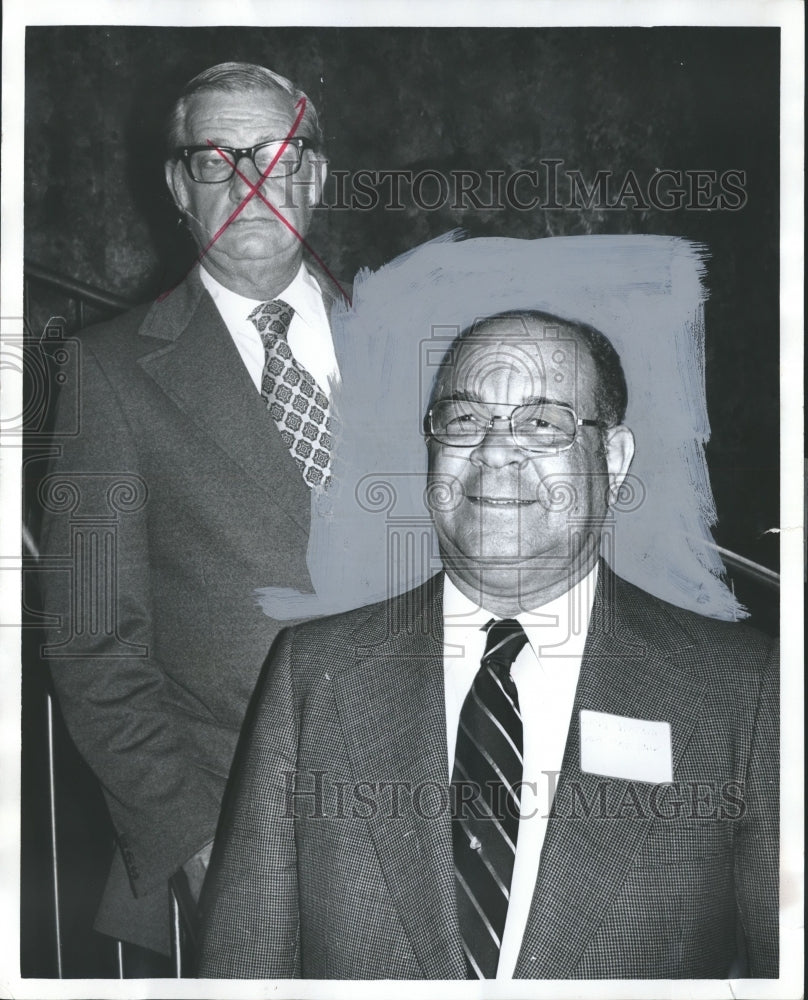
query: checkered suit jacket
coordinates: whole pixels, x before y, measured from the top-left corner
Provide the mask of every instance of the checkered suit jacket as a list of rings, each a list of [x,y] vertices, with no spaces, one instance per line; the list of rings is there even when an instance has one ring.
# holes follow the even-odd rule
[[[602,565],[561,773],[515,976],[519,978],[723,978],[732,973],[766,977],[778,975],[778,686],[771,641],[751,628],[706,619],[670,606],[626,583]],[[449,815],[440,802],[448,784],[442,662],[442,577],[395,600],[287,629],[274,646],[241,751],[205,891],[201,975],[218,977],[399,978],[461,979],[465,973],[456,913]],[[579,710],[586,709],[671,722],[674,783],[667,787],[599,778],[580,770]]]

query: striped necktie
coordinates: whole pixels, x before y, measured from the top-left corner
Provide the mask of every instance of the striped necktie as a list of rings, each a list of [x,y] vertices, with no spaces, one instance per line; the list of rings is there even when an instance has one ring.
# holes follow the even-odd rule
[[[261,394],[286,446],[299,468],[308,487],[327,484],[330,474],[330,453],[333,441],[333,422],[329,412],[329,400],[307,369],[295,359],[286,339],[294,313],[294,309],[281,298],[260,304],[247,317],[258,329],[265,351],[265,363],[262,375]]]
[[[522,725],[517,690],[509,670],[528,637],[515,619],[488,622],[486,645],[481,664],[462,706],[458,728],[452,786],[454,805],[452,823],[458,916],[470,978],[495,978],[507,912],[519,825],[520,784],[522,777]]]

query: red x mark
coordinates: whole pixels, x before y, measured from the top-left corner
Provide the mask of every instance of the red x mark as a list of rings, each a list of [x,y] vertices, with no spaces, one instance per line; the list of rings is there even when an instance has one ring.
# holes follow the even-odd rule
[[[213,245],[244,209],[252,198],[257,195],[272,213],[289,229],[320,265],[350,306],[351,300],[320,256],[314,250],[305,238],[264,195],[260,190],[296,132],[304,115],[306,106],[305,98],[301,98],[294,107],[299,110],[289,132],[275,156],[254,185],[248,179],[238,168],[237,164],[231,161],[222,150],[217,149],[218,154],[230,165],[238,176],[250,188],[247,194],[199,254],[193,266],[201,262]],[[158,298],[160,302],[174,290],[170,289]],[[208,144],[213,147],[214,143],[207,139]]]

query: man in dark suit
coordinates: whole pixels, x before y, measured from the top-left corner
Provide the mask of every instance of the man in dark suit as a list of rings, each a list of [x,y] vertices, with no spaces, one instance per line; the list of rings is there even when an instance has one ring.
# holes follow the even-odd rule
[[[50,572],[45,582],[46,610],[55,616],[46,648],[61,708],[73,739],[103,785],[119,844],[99,915],[97,929],[147,948],[168,952],[167,880],[182,868],[194,893],[201,887],[238,732],[268,646],[281,626],[256,606],[254,589],[270,585],[311,590],[306,561],[311,493],[325,482],[329,470],[330,380],[340,376],[328,315],[342,291],[321,268],[303,261],[303,244],[325,171],[317,111],[289,81],[260,66],[230,63],[212,67],[190,81],[174,107],[168,127],[167,184],[200,249],[201,264],[160,300],[82,335],[79,377],[60,394],[56,439],[62,447],[41,490],[45,513],[42,548],[50,556],[64,556],[66,572]]]
[[[274,645],[239,753],[203,898],[202,975],[215,977],[400,978],[703,978],[778,975],[778,686],[772,641],[751,628],[707,619],[663,602],[616,577],[599,554],[610,509],[633,459],[633,435],[623,424],[627,395],[622,366],[611,344],[596,329],[560,318],[529,311],[488,317],[454,342],[437,377],[425,423],[429,454],[429,495],[445,573],[397,599],[284,630]]]

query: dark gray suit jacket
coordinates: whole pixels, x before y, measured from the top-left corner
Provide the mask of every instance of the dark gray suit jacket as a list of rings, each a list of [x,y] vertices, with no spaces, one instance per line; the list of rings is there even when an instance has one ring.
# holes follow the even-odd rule
[[[552,817],[548,824],[534,895],[515,975],[521,978],[724,978],[732,970],[755,976],[778,975],[778,686],[771,641],[753,629],[699,617],[658,600],[617,578],[602,564]],[[456,914],[450,822],[440,798],[448,783],[442,661],[442,583],[439,579],[395,600],[289,629],[277,639],[234,776],[202,902],[205,915],[201,975],[222,977],[393,978],[459,978],[466,974]],[[580,709],[671,722],[674,783],[668,787],[598,777],[580,771]],[[392,796],[395,781],[421,793]]]
[[[99,917],[98,929],[148,947],[168,950],[167,878],[213,837],[223,792],[242,720],[269,645],[281,627],[256,605],[254,590],[268,585],[312,590],[306,563],[311,495],[248,374],[214,304],[195,272],[164,299],[81,334],[78,376],[64,385],[58,407],[55,438],[60,450],[41,489],[45,511],[41,547],[50,567],[61,556],[63,565],[44,574],[45,608],[57,616],[48,636],[51,669],[61,708],[73,739],[102,784],[120,843]],[[333,284],[316,270],[328,312],[333,303]]]

